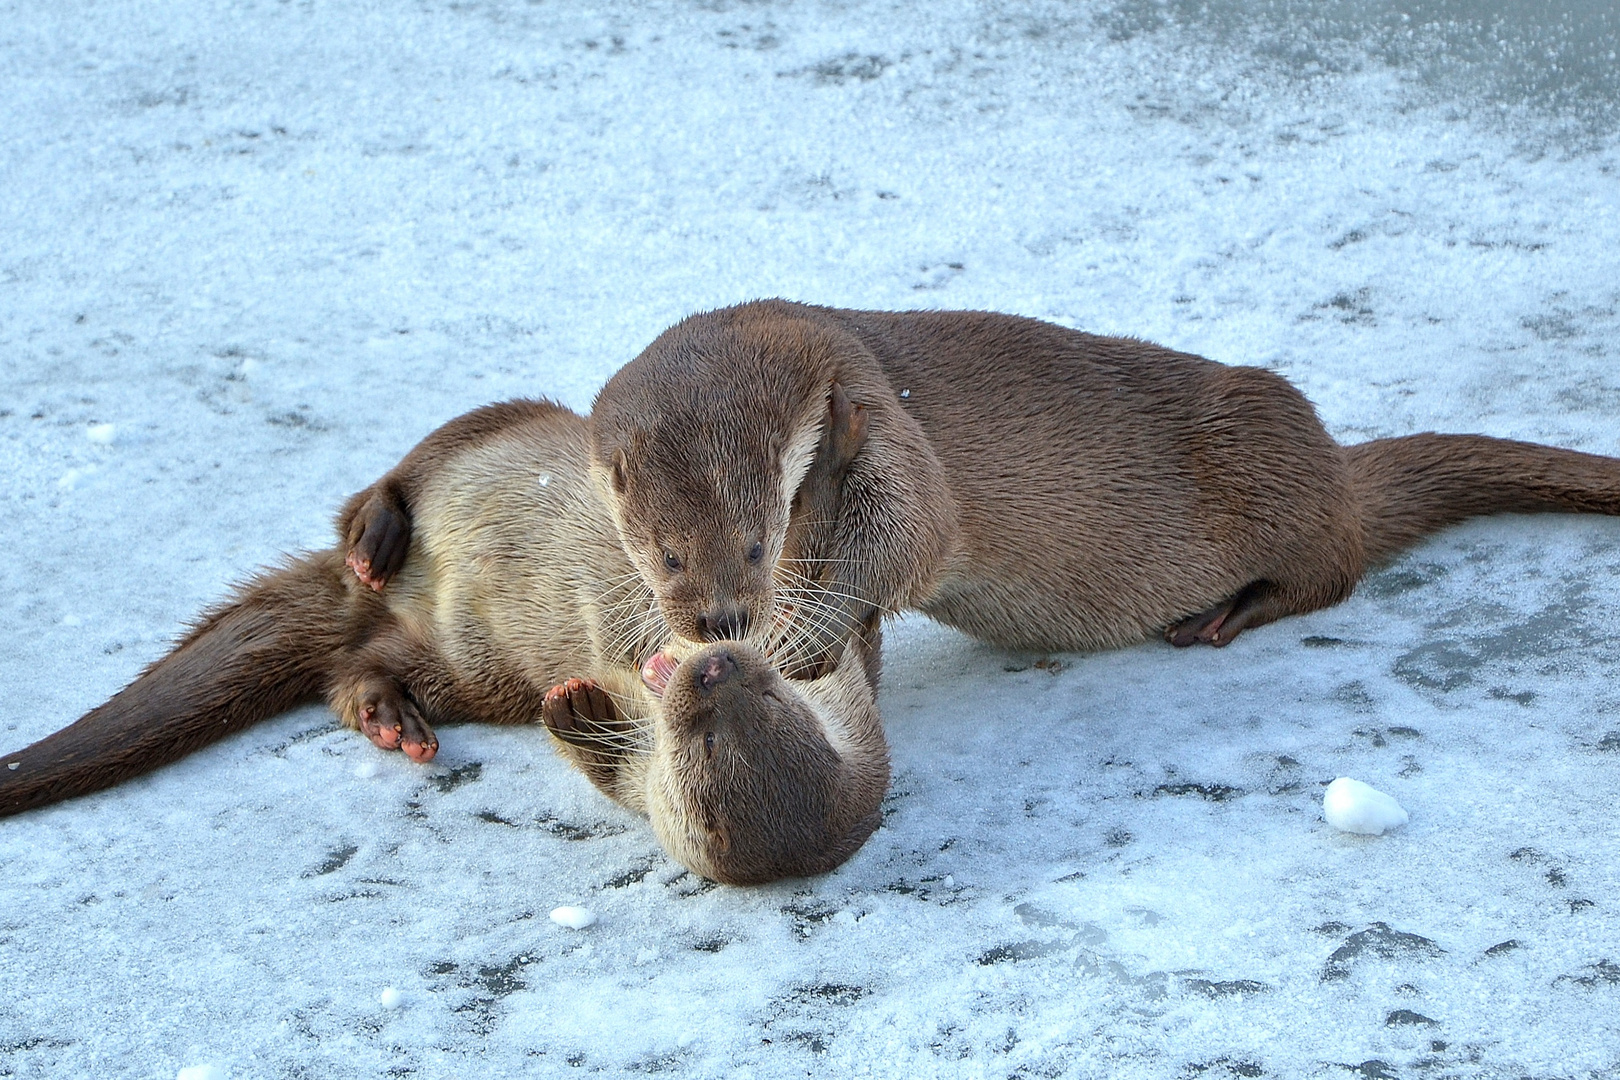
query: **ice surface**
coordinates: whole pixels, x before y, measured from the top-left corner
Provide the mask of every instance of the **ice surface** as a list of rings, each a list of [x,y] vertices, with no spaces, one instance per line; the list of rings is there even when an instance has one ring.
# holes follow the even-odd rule
[[[768,294],[849,306],[999,308],[1280,370],[1303,387],[1338,438],[1468,429],[1620,454],[1620,176],[1610,3],[1298,2],[564,4],[495,0],[369,5],[239,0],[10,4],[0,20],[0,598],[10,618],[0,661],[0,752],[45,736],[124,686],[202,608],[280,552],[329,543],[331,513],[438,423],[491,399],[545,393],[576,407],[663,328],[691,310]],[[1611,1076],[1620,1070],[1620,691],[1620,522],[1514,517],[1449,530],[1373,576],[1343,606],[1248,633],[1224,651],[1142,647],[1093,656],[1006,655],[913,617],[891,625],[882,698],[896,769],[883,827],[838,873],[756,889],[710,887],[667,860],[647,828],[565,769],[538,729],[443,728],[439,759],[420,768],[303,709],[106,794],[0,822],[0,1076],[166,1077],[205,1061],[233,1077],[708,1076],[1108,1077]],[[1393,842],[1369,843],[1321,822],[1322,789],[1337,775],[1373,777],[1421,811]],[[587,904],[613,932],[575,934],[545,917],[558,904]]]
[[[1340,776],[1328,784],[1323,796],[1323,810],[1326,821],[1335,828],[1347,832],[1368,835],[1379,835],[1408,823],[1410,815],[1395,798],[1359,780]]]

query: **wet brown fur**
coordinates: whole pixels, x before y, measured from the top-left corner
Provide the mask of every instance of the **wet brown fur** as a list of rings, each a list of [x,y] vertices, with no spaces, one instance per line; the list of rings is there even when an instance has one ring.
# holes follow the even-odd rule
[[[1104,649],[1162,633],[1178,644],[1227,644],[1240,630],[1344,600],[1368,568],[1437,529],[1475,515],[1509,511],[1620,512],[1620,460],[1483,436],[1424,434],[1341,447],[1326,433],[1309,402],[1283,378],[1263,369],[1225,365],[1135,339],[1095,336],[1026,318],[983,312],[870,312],[822,308],[771,300],[695,315],[667,331],[603,387],[592,414],[592,466],[603,483],[627,549],[659,598],[672,630],[693,637],[693,610],[728,605],[737,573],[734,534],[764,531],[766,549],[779,555],[792,539],[830,553],[825,588],[857,619],[865,612],[914,607],[986,640],[1009,647],[1070,650]],[[841,388],[869,419],[864,441],[842,480],[841,511],[832,522],[795,522],[780,450],[827,426],[834,388]],[[684,560],[679,573],[660,570],[653,553],[672,543]],[[743,599],[766,616],[772,598],[757,588]]]

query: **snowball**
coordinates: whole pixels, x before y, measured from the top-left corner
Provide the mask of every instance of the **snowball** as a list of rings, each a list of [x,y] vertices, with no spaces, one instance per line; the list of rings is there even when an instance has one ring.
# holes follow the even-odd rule
[[[116,435],[116,426],[111,423],[103,423],[90,426],[87,430],[87,437],[94,443],[108,445],[114,442]]]
[[[1339,830],[1369,835],[1378,835],[1407,823],[1409,815],[1394,798],[1358,780],[1340,776],[1327,786],[1323,799],[1323,812],[1328,823]]]
[[[369,779],[377,774],[379,767],[378,762],[371,756],[357,764],[353,771],[355,777],[361,779]]]
[[[186,1067],[179,1069],[175,1080],[225,1080],[226,1075],[223,1069],[215,1065],[207,1064]]]
[[[566,905],[558,907],[551,911],[550,918],[560,925],[577,930],[583,929],[594,924],[597,920],[595,914],[585,907],[579,906]]]
[[[379,996],[379,1003],[386,1009],[397,1009],[402,1003],[402,993],[397,989],[391,986],[383,989]]]

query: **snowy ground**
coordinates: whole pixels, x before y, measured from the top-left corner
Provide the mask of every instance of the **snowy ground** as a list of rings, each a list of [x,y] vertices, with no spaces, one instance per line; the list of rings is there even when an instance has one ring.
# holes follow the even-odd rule
[[[995,307],[1277,369],[1298,381],[1344,440],[1427,429],[1485,431],[1620,455],[1620,26],[1608,3],[1214,3],[611,4],[58,1],[3,4],[0,26],[0,583],[8,621],[0,663],[0,745],[11,750],[64,725],[126,683],[192,614],[277,552],[327,544],[330,512],[440,421],[504,395],[549,393],[583,410],[608,373],[683,313],[764,294],[859,307]],[[446,729],[438,761],[419,769],[305,709],[110,794],[0,822],[0,1076],[169,1076],[198,1065],[232,1077],[610,1075],[1111,1077],[1612,1076],[1620,1067],[1620,521],[1516,518],[1470,523],[1412,552],[1339,608],[1251,633],[1221,653],[1150,646],[1098,656],[1008,656],[915,618],[891,628],[883,698],[897,769],[885,827],[837,874],[750,891],[706,886],[663,857],[648,830],[562,767],[537,730]],[[1412,822],[1384,838],[1338,834],[1320,819],[1322,786],[1345,774],[1397,795]],[[585,904],[601,921],[576,932],[546,918],[557,904]]]

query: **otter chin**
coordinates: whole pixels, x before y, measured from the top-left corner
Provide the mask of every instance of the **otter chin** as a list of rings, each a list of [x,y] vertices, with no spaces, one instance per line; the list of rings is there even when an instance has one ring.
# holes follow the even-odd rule
[[[650,822],[666,850],[691,870],[725,884],[746,885],[828,872],[848,859],[881,823],[881,802],[889,782],[888,754],[872,692],[874,673],[859,636],[852,638],[836,666],[816,679],[788,681],[767,656],[745,642],[727,641],[703,647],[678,664],[657,657],[643,670],[650,690],[661,695],[640,786]]]

